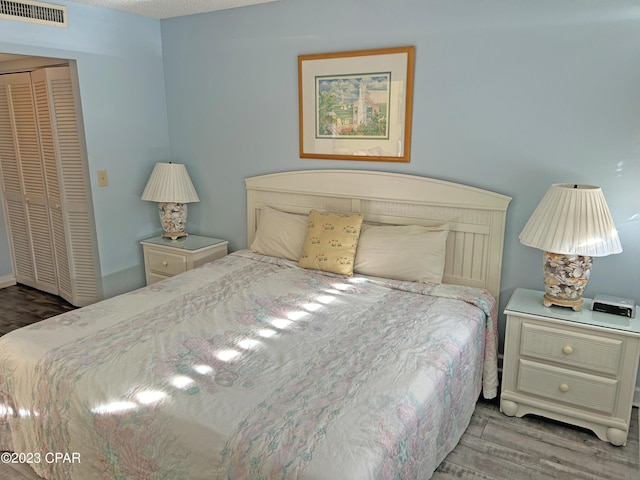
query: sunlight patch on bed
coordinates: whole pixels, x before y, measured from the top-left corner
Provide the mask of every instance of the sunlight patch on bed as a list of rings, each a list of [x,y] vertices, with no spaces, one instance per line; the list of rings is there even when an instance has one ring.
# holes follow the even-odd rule
[[[336,290],[341,291],[345,291],[351,288],[353,288],[349,285],[344,283],[336,283],[331,286]]]
[[[291,320],[283,319],[275,319],[270,322],[273,326],[274,326],[279,329],[283,329],[287,328],[293,323]]]
[[[0,403],[0,417],[5,416],[13,416],[15,412],[12,407]],[[18,415],[21,417],[32,417],[30,416],[39,417],[39,412],[33,412],[27,409],[23,408],[18,408]]]
[[[119,413],[133,409],[137,408],[138,404],[134,402],[130,401],[115,401],[95,407],[92,412],[96,414],[110,414]]]
[[[12,408],[8,406],[0,404],[0,416],[7,415],[13,415],[14,412]]]
[[[323,307],[324,306],[318,303],[305,303],[307,304],[303,304],[302,307],[310,312],[314,312],[317,311]]]
[[[359,284],[367,282],[367,279],[366,279],[362,277],[352,277],[345,280],[349,282],[350,283]]]
[[[249,350],[256,347],[262,343],[258,340],[246,338],[238,342],[238,346],[246,350]]]
[[[310,314],[308,312],[300,311],[292,311],[287,314],[287,317],[289,320],[296,321]]]
[[[199,365],[194,365],[192,368],[198,373],[204,375],[211,374],[214,370],[211,366],[202,364],[197,364]]]
[[[160,401],[167,397],[167,395],[165,392],[154,390],[146,390],[136,394],[136,398],[140,404],[147,405],[152,404]]]
[[[216,354],[216,357],[222,361],[223,361],[227,362],[232,360],[238,356],[241,355],[241,352],[234,350],[228,349],[230,350],[225,350],[220,352]]]
[[[188,388],[193,382],[194,384],[194,380],[188,377],[184,376],[177,376],[172,379],[170,383],[175,387],[177,388],[184,389]]]
[[[259,336],[266,338],[269,338],[274,336],[277,335],[278,332],[276,330],[270,329],[263,329],[257,332]]]
[[[331,295],[321,295],[317,297],[316,300],[322,304],[329,304],[336,300],[336,297]]]

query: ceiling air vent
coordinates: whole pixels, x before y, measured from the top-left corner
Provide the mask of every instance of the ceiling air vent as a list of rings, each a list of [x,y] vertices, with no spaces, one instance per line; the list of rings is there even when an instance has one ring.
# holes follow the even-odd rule
[[[13,20],[67,28],[67,10],[65,6],[56,5],[47,3],[28,0],[14,1],[0,0],[0,19]]]

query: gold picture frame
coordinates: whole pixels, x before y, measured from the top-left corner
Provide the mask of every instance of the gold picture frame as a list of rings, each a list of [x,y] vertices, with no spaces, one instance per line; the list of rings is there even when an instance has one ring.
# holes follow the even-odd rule
[[[299,55],[298,63],[300,157],[305,158],[395,162],[410,162],[415,46],[306,55]]]

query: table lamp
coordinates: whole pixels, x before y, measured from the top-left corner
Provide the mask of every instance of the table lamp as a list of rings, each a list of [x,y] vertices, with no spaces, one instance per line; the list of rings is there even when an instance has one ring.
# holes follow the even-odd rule
[[[159,202],[159,213],[163,229],[163,236],[174,240],[180,237],[187,236],[186,227],[188,210],[187,203],[200,201],[185,166],[181,164],[171,163],[156,163],[142,195],[142,200]]]
[[[542,199],[519,236],[521,242],[525,245],[543,250],[543,271],[545,287],[543,302],[545,306],[557,305],[571,308],[575,311],[580,311],[583,302],[582,295],[589,279],[592,268],[592,257],[605,256],[622,252],[620,241],[601,188],[591,185],[569,184],[553,184]]]

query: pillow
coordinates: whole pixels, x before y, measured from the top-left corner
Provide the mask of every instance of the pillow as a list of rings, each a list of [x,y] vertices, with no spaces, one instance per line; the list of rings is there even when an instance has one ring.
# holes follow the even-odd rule
[[[385,226],[363,225],[355,261],[354,272],[362,274],[400,280],[428,283],[441,283],[444,270],[446,245],[449,229],[449,225],[442,225],[431,227],[426,227],[413,225],[405,226]]]
[[[362,214],[345,214],[329,212],[321,212],[317,210],[311,210],[309,214],[308,228],[302,254],[299,263],[300,267],[336,273],[347,276],[353,276],[354,260],[363,218]]]
[[[298,261],[302,253],[303,244],[306,236],[308,219],[307,215],[298,215],[284,212],[268,207],[263,207],[260,211],[257,223],[255,238],[250,247],[253,252],[280,258]]]

